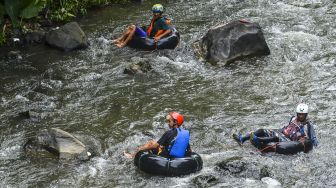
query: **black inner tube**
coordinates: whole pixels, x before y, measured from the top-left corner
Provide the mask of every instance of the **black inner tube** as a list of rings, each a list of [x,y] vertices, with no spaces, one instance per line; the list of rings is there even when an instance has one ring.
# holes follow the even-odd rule
[[[152,154],[150,151],[139,151],[136,155],[134,159],[134,164],[141,170],[147,173],[155,175],[171,176],[175,176],[186,175],[192,173],[194,173],[202,169],[203,165],[203,162],[199,154],[193,152],[187,156],[183,158],[167,158],[160,156]]]

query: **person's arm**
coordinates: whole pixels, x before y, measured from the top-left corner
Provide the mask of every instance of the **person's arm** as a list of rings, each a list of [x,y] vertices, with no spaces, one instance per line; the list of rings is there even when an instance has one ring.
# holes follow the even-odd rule
[[[171,30],[169,29],[167,30],[166,30],[161,34],[153,38],[155,42],[159,41],[160,39],[169,34],[170,34]]]
[[[307,135],[309,139],[311,139],[312,142],[315,147],[319,146],[318,145],[318,141],[315,133],[314,127],[315,125],[311,122],[309,121],[307,124],[308,128],[308,130],[307,128],[308,133]]]
[[[187,151],[187,152],[191,153],[192,151],[190,144],[188,144]]]
[[[167,35],[171,33],[171,30],[164,19],[162,17],[159,21],[159,30],[164,31],[161,33],[157,33],[157,35],[153,38],[155,42],[156,42]]]
[[[125,157],[129,158],[133,158],[136,154],[138,152],[144,150],[149,150],[158,148],[160,146],[155,140],[151,140],[149,141],[145,144],[137,148],[137,150],[133,153],[128,153],[124,151],[124,153]]]

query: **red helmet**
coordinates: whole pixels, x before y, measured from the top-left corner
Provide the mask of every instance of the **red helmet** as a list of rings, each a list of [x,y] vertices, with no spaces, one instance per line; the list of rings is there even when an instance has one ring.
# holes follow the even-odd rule
[[[184,121],[184,117],[180,114],[177,112],[170,112],[169,115],[174,119],[178,126],[178,127],[182,125]]]

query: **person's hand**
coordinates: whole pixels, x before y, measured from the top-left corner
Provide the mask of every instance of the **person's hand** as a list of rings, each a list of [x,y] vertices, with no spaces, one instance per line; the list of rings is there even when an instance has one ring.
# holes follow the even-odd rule
[[[131,159],[132,157],[133,159],[135,155],[130,153],[128,153],[125,151],[124,150],[124,155],[125,157]]]
[[[157,36],[157,37],[152,38],[154,39],[154,42],[158,42],[160,39],[161,38]]]
[[[299,132],[297,132],[296,135],[297,137],[301,137],[303,135]]]
[[[122,48],[127,45],[125,44],[127,43],[122,42],[120,42],[116,44],[117,47]]]

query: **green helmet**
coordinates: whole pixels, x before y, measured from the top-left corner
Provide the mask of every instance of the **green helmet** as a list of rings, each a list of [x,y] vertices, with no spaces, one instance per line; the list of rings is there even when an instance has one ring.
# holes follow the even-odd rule
[[[160,4],[157,4],[153,5],[152,9],[153,13],[163,13],[164,9],[162,5]]]

